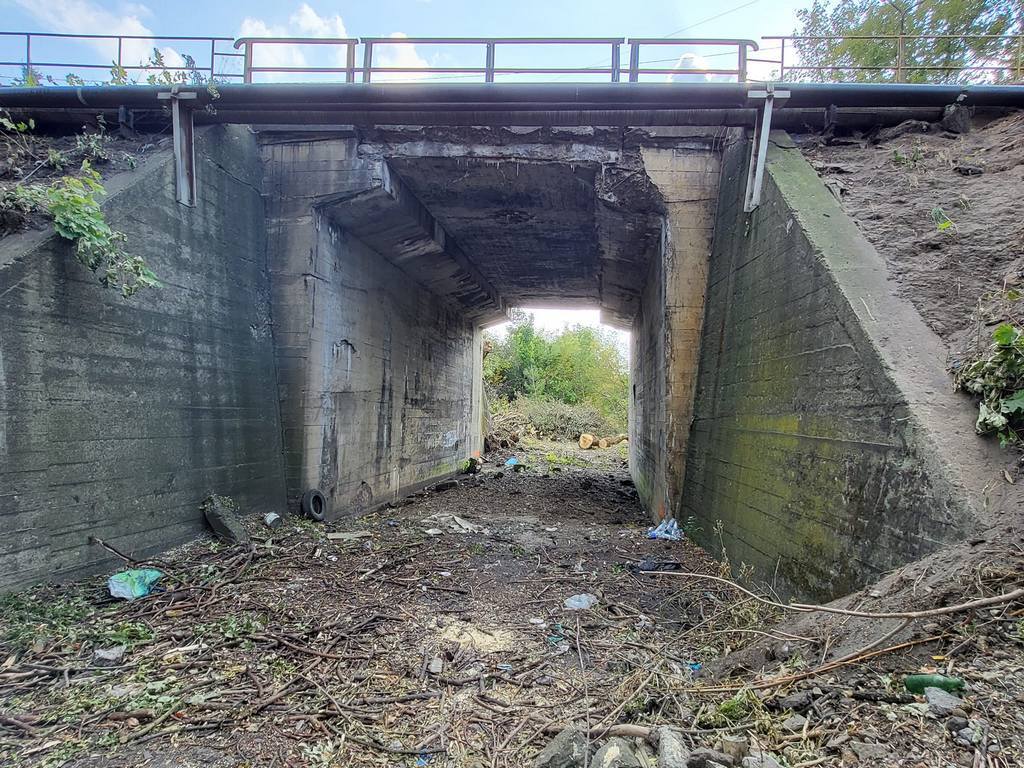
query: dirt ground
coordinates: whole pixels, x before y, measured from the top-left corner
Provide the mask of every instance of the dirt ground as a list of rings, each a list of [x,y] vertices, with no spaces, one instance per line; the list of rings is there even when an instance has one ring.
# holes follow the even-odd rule
[[[490,457],[480,473],[462,477],[456,487],[437,486],[368,516],[323,524],[291,518],[275,531],[248,519],[253,544],[228,546],[206,537],[147,564],[163,571],[162,590],[133,602],[111,600],[102,578],[5,597],[0,610],[0,760],[4,765],[133,766],[418,766],[484,768],[539,765],[537,754],[568,724],[590,734],[591,752],[615,734],[626,736],[640,766],[656,766],[658,725],[672,726],[689,749],[722,747],[722,737],[746,737],[744,750],[761,750],[764,760],[743,765],[885,765],[1010,767],[1024,757],[1024,604],[1020,600],[918,622],[911,637],[890,651],[884,626],[859,618],[876,644],[846,659],[836,655],[830,630],[796,630],[780,621],[783,612],[710,576],[730,575],[730,569],[687,541],[652,540],[624,464],[624,446],[586,453],[570,444],[534,443],[517,451],[523,472],[505,467],[508,452]],[[938,714],[923,698],[906,693],[901,675],[922,670],[950,672],[968,684],[955,713]],[[962,599],[998,594],[1019,580],[1021,549],[1014,570],[973,573]],[[579,594],[597,598],[590,608],[570,610],[565,601]],[[713,765],[695,752],[688,765]],[[728,655],[755,640],[755,652]],[[96,654],[114,648],[112,661]]]
[[[1021,215],[1021,194],[1024,189],[1024,112],[986,122],[978,121],[968,134],[949,133],[936,124],[913,122],[871,135],[837,138],[826,144],[818,137],[803,137],[804,152],[866,236],[884,258],[895,281],[931,327],[951,348],[951,362],[990,337],[990,329],[1003,320],[1005,307],[994,297],[1024,281],[1024,219]]]

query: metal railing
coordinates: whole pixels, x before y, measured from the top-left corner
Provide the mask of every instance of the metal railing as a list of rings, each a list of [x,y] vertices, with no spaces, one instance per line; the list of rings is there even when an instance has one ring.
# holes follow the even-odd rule
[[[779,65],[777,80],[786,81],[787,74],[808,73],[822,75],[839,72],[860,72],[882,74],[891,73],[895,82],[906,82],[909,74],[915,72],[932,72],[952,75],[971,72],[1001,74],[1012,72],[1012,78],[1018,82],[1024,81],[1024,35],[892,35],[792,36],[763,36],[762,40],[779,42],[779,59],[751,59],[755,61]],[[893,61],[889,64],[872,66],[847,64],[819,65],[786,64],[786,46],[789,41],[791,53],[803,43],[834,43],[846,41],[894,41]],[[910,41],[944,41],[963,42],[971,40],[984,41],[1007,41],[1006,51],[1013,51],[1012,62],[976,64],[966,65],[960,62],[946,65],[922,64],[909,60],[907,49]]]
[[[27,76],[38,74],[47,75],[47,70],[60,69],[65,76],[72,71],[99,70],[133,72],[144,71],[148,72],[167,71],[172,72],[197,73],[211,80],[216,79],[220,80],[243,77],[240,73],[232,73],[223,68],[218,69],[217,60],[241,58],[241,54],[218,50],[218,43],[231,43],[234,38],[226,37],[163,36],[129,35],[98,35],[51,33],[0,32],[0,38],[23,38],[24,59],[17,61],[0,61],[0,67],[18,67],[23,69]],[[192,66],[159,66],[141,61],[134,63],[125,61],[125,43],[142,42],[151,43],[185,43],[202,47],[209,57],[207,65],[202,65],[192,56]],[[46,39],[55,39],[89,44],[102,41],[110,41],[112,58],[108,63],[56,61],[41,60],[33,55],[33,42]]]
[[[747,74],[748,49],[759,50],[754,40],[690,38],[583,38],[489,38],[365,37],[358,38],[240,38],[234,44],[235,49],[244,49],[244,82],[252,82],[254,74],[335,74],[344,76],[345,82],[355,82],[358,74],[362,82],[372,82],[374,74],[409,75],[482,76],[485,82],[494,82],[496,77],[506,75],[605,75],[613,82],[619,82],[625,74],[630,82],[637,82],[642,75],[716,75],[736,77],[738,81],[745,81]],[[608,64],[582,67],[497,66],[497,53],[501,46],[605,46],[609,48]],[[382,66],[374,64],[374,53],[387,46],[406,46],[411,45],[478,46],[483,48],[483,66]],[[733,68],[644,68],[640,59],[641,46],[729,47],[736,49],[737,66]],[[344,48],[345,67],[255,66],[257,47],[265,45],[327,45]],[[629,67],[621,67],[621,47],[625,42],[630,46]],[[356,66],[356,47],[362,45],[362,66]]]

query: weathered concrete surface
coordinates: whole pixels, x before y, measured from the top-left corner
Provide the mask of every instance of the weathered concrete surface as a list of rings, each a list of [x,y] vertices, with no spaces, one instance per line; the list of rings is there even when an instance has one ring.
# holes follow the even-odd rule
[[[0,546],[0,587],[67,577],[111,566],[111,556],[86,541],[93,534],[136,556],[154,552],[191,537],[205,526],[199,504],[210,491],[236,498],[243,513],[282,509],[284,500],[260,177],[253,136],[242,127],[202,132],[197,145],[201,200],[194,210],[175,204],[170,156],[165,152],[107,185],[112,194],[104,208],[113,226],[128,233],[127,248],[145,258],[164,285],[125,301],[75,261],[69,243],[54,235],[32,233],[0,241],[0,521],[5,529]]]
[[[849,591],[886,571],[962,538],[984,519],[985,483],[998,479],[998,461],[990,461],[992,448],[973,435],[971,405],[950,392],[941,344],[910,305],[896,295],[882,261],[786,137],[778,133],[770,153],[762,206],[749,216],[742,212],[747,145],[735,142],[726,152],[715,243],[712,257],[694,421],[688,453],[682,517],[693,516],[703,528],[704,544],[725,548],[734,563],[747,562],[783,592],[829,598]],[[712,531],[722,521],[722,542]]]
[[[474,281],[471,266],[462,262],[449,237],[398,181],[391,182],[383,160],[360,156],[356,138],[336,137],[312,141],[266,140],[263,147],[268,189],[269,257],[272,266],[281,411],[289,499],[294,503],[307,488],[319,488],[328,498],[330,516],[352,514],[376,506],[457,469],[460,462],[481,448],[479,388],[472,380],[482,354],[482,338],[473,317],[485,318],[501,306],[490,286]]]
[[[665,210],[658,252],[651,265],[633,328],[631,364],[630,464],[634,480],[646,509],[658,519],[676,514],[681,502],[701,334],[707,278],[719,184],[719,155],[712,143],[681,139],[673,148],[644,147],[642,151],[644,172],[659,193]]]

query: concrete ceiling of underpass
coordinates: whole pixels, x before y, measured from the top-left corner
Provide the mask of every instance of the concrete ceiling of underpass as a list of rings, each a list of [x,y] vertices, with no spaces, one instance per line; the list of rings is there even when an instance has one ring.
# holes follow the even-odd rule
[[[600,307],[608,320],[621,325],[632,320],[646,277],[650,255],[660,237],[660,219],[655,209],[658,202],[647,193],[624,205],[622,195],[602,195],[612,172],[597,162],[576,163],[496,158],[440,157],[389,157],[387,163],[487,279],[508,306]]]

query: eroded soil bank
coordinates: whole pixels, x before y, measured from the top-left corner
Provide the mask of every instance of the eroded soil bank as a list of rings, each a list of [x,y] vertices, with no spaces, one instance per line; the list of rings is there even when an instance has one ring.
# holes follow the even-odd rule
[[[430,490],[367,517],[324,524],[292,519],[273,531],[250,519],[252,547],[201,540],[148,564],[164,571],[163,591],[131,603],[111,601],[101,578],[4,598],[0,687],[0,757],[5,764],[95,766],[458,766],[597,765],[593,753],[618,733],[635,761],[607,765],[810,765],[1005,766],[1020,764],[1024,727],[1024,627],[1020,601],[913,622],[911,638],[890,651],[886,624],[850,617],[802,631],[780,621],[782,613],[723,582],[679,574],[738,577],[743,565],[723,566],[688,541],[652,540],[618,449],[584,452],[565,444],[537,444],[516,454],[527,470],[511,471],[500,454],[454,488]],[[930,702],[903,689],[904,673],[944,671],[966,680],[961,702]],[[963,600],[1005,591],[1014,574],[989,568],[964,579]],[[686,751],[727,747],[732,755],[658,756],[659,725],[674,728]],[[555,734],[570,724],[591,735],[576,758],[549,745]],[[598,602],[585,610],[569,610],[565,600],[591,594]],[[836,637],[856,626],[857,648],[837,647]],[[745,654],[726,654],[754,642]]]

